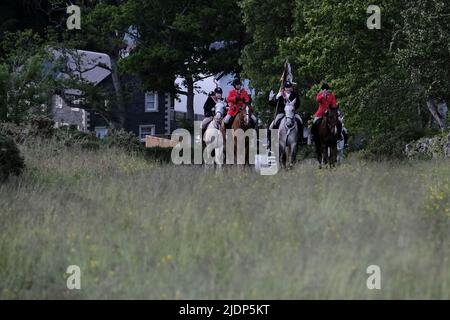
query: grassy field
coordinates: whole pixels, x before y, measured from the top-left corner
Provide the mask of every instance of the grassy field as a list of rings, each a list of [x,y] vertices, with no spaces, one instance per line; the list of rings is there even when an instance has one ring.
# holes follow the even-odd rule
[[[368,163],[354,159],[334,170],[318,170],[316,166],[304,164],[272,177],[259,176],[250,170],[228,168],[219,174],[198,167],[159,165],[112,149],[106,152],[63,150],[50,143],[22,147],[28,168],[21,178],[15,178],[0,187],[0,299],[26,298],[91,299],[96,298],[183,299],[329,299],[450,298],[450,166],[448,161],[435,161],[392,163]],[[366,286],[366,268],[373,264],[381,266],[382,290],[368,290]],[[66,268],[70,265],[79,265],[82,271],[80,292],[66,289]]]

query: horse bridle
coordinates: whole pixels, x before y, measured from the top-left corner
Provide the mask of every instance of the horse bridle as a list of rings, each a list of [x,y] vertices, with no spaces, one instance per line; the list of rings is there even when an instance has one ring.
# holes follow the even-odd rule
[[[240,119],[240,125],[243,127],[245,124],[245,117],[249,117],[250,113],[249,112],[249,106],[245,104],[246,105],[244,105],[240,107],[239,106],[238,114],[239,114],[243,111],[245,110],[246,115],[245,113],[244,121],[241,116],[239,119]],[[249,120],[248,118],[247,122],[249,123],[250,118]]]

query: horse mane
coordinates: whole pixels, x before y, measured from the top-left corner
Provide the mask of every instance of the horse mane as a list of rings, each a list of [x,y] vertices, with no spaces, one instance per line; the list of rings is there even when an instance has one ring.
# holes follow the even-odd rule
[[[245,128],[245,109],[243,108],[241,108],[237,114],[233,122],[234,124],[237,121],[239,121],[239,127],[241,128]]]

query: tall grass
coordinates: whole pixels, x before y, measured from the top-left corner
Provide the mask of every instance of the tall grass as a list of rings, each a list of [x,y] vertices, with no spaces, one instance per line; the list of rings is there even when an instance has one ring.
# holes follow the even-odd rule
[[[21,147],[28,165],[25,174],[0,186],[0,298],[58,298],[62,299],[123,298],[152,299],[331,299],[450,298],[449,224],[450,212],[449,161],[391,163],[370,163],[351,160],[335,170],[320,170],[314,165],[301,165],[272,177],[260,176],[250,170],[227,168],[220,174],[198,167],[161,165],[112,149],[101,151],[64,150],[52,143],[43,142]],[[374,264],[381,267],[382,290],[368,290],[366,286],[366,267]],[[69,291],[66,286],[66,268],[70,265],[79,265],[82,271],[80,291]]]

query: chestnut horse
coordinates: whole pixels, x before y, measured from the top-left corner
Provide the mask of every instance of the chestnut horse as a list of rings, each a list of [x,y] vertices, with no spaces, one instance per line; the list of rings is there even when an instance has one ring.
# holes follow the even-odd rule
[[[238,140],[237,136],[236,131],[240,129],[244,132],[252,128],[251,123],[251,117],[250,110],[249,106],[242,106],[239,110],[232,123],[232,135],[234,147],[234,163],[237,164],[238,154],[238,145],[237,147]],[[249,139],[245,138],[245,164],[250,164],[249,151],[250,146]],[[223,135],[226,140],[227,137],[224,126],[222,130]],[[225,144],[226,146],[226,141]]]

